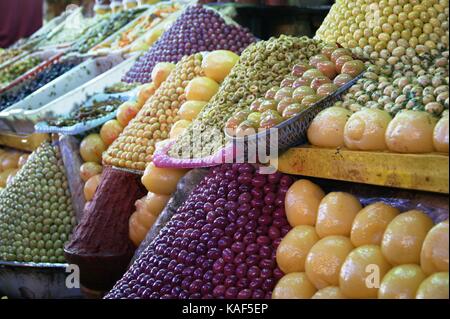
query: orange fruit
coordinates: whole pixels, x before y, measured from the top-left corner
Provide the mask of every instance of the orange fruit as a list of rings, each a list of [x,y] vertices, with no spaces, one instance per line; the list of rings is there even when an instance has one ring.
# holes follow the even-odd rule
[[[320,289],[330,286],[338,286],[339,282],[339,275],[341,267],[349,253],[351,252],[354,247],[353,246],[348,238],[343,236],[328,236],[318,241],[311,249],[307,257],[305,265],[305,270],[308,277],[315,286]]]
[[[207,102],[218,92],[219,88],[219,84],[213,80],[207,77],[196,77],[189,82],[185,90],[186,98],[189,101],[195,100],[196,101],[202,101]]]
[[[151,77],[153,83],[156,88],[159,88],[161,84],[165,81],[170,74],[175,68],[175,64],[173,63],[165,62],[161,62],[157,64],[156,64],[152,71]]]
[[[146,234],[147,234],[149,229],[148,229],[143,225],[139,222],[137,213],[133,213],[130,218],[129,221],[129,236],[131,240],[135,245],[135,246],[139,246],[141,242],[145,239]]]
[[[314,227],[305,225],[294,227],[283,239],[278,247],[276,255],[277,264],[285,274],[296,272],[305,272],[305,264],[306,258],[310,250],[319,239],[319,238],[315,231]]]
[[[202,62],[202,67],[204,71],[206,76],[210,78],[219,83],[221,83],[228,75],[233,67],[237,62],[240,57],[233,52],[226,50],[216,50],[206,55]]]
[[[85,162],[92,162],[101,163],[102,159],[102,155],[105,150],[106,152],[106,146],[99,134],[90,134],[81,141],[80,148],[80,154],[82,158]]]
[[[186,102],[182,104],[178,112],[178,115],[184,120],[190,121],[194,120],[203,108],[207,103],[208,102],[200,101],[186,101]]]
[[[383,255],[379,246],[373,245],[364,245],[353,250],[347,257],[341,267],[339,278],[339,285],[344,295],[350,298],[366,299],[367,298],[377,298],[380,282],[385,275],[390,270],[391,266]]]
[[[390,222],[383,236],[381,247],[383,254],[392,265],[411,264],[419,264],[422,247],[423,243],[428,232],[433,226],[433,221],[423,212],[416,210],[411,211],[400,214]]]
[[[318,186],[307,180],[298,180],[290,187],[286,195],[285,201],[286,213],[289,224],[294,227],[300,225],[309,225],[314,226],[316,222],[318,209],[321,201],[325,195],[322,189]]]
[[[126,127],[131,120],[136,116],[140,109],[140,108],[137,103],[130,101],[124,103],[120,106],[119,107],[117,111],[117,119],[120,124],[122,127]]]
[[[142,178],[142,182],[149,192],[165,195],[170,195],[175,192],[178,181],[186,174],[187,170],[181,169],[174,169],[160,168],[156,167],[152,162],[147,167]]]
[[[110,120],[105,123],[102,127],[100,131],[100,135],[104,143],[109,146],[110,145],[114,142],[123,130],[123,128],[119,122],[118,120]]]
[[[410,264],[403,265],[392,268],[383,278],[378,294],[378,299],[414,299],[417,291],[421,283],[425,280],[426,276],[418,265]]]
[[[320,237],[335,235],[350,236],[352,225],[355,217],[362,208],[362,207],[358,199],[354,196],[348,193],[340,192],[333,192],[326,195],[322,200],[319,206],[316,224],[316,231]]]
[[[423,270],[427,275],[438,272],[449,272],[449,221],[447,220],[434,226],[428,233],[424,241],[422,246],[420,263]]]
[[[275,288],[272,295],[272,299],[309,299],[315,294],[317,290],[307,277],[305,273],[292,273],[287,275],[280,279]]]
[[[91,201],[94,197],[97,189],[101,181],[101,176],[100,174],[92,177],[85,183],[84,190],[84,194],[86,201],[87,202]]]
[[[356,216],[353,222],[351,232],[351,241],[355,247],[371,244],[380,245],[382,240],[383,235],[388,225],[399,213],[397,209],[382,202],[378,202],[367,206],[360,211]]]
[[[103,170],[103,167],[99,164],[95,162],[86,162],[80,166],[80,176],[83,181],[86,182],[92,177],[96,175],[101,174]]]
[[[170,133],[170,138],[173,139],[177,137],[183,133],[189,126],[191,123],[191,121],[183,120],[178,120],[172,127]]]

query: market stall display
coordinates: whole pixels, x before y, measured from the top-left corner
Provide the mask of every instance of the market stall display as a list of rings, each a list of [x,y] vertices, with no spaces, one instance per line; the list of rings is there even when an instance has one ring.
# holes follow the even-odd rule
[[[73,68],[62,74],[19,101],[3,110],[0,114],[0,128],[3,130],[7,129],[14,132],[23,134],[23,127],[18,127],[16,118],[31,110],[37,110],[87,82],[93,79],[112,68],[124,60],[124,56],[118,55],[103,56],[92,58],[79,56],[78,54],[67,54],[57,59],[47,66],[51,69],[53,65],[76,64]],[[32,75],[21,83],[3,93],[0,97],[14,96],[19,93],[22,88],[29,87],[34,87],[36,83]],[[35,76],[49,72],[45,68],[35,74]],[[34,132],[30,128],[27,133]]]
[[[439,122],[441,126],[437,126],[438,120],[428,112],[408,110],[399,113],[393,118],[384,110],[365,108],[353,114],[345,109],[338,107],[332,107],[321,112],[313,121],[308,130],[308,139],[311,144],[318,147],[339,148],[345,147],[351,150],[374,151],[387,151],[402,153],[424,153],[439,152],[448,153],[448,133],[445,128],[448,123],[448,111]]]
[[[189,57],[184,57],[167,79],[144,106],[136,118],[132,120],[119,137],[108,149],[104,157],[105,164],[131,169],[143,171],[152,158],[156,143],[168,138],[171,126],[177,121],[178,117],[177,113],[180,107],[185,100],[185,90],[189,80],[191,80],[196,76],[200,76],[204,74],[201,68],[201,62],[202,58],[201,54],[196,54]]]
[[[317,32],[317,37],[329,42],[336,42],[347,48],[359,48],[376,57],[394,53],[394,50],[404,50],[410,48],[416,51],[437,50],[448,48],[449,43],[448,32],[448,22],[449,6],[448,1],[443,0],[439,1],[435,0],[423,2],[417,1],[373,1],[361,0],[355,1],[337,0]]]
[[[176,142],[171,148],[168,153],[171,157],[187,159],[206,157],[214,154],[224,146],[225,142],[224,128],[228,119],[239,111],[246,111],[252,102],[261,97],[270,89],[274,87],[279,87],[285,76],[289,74],[295,64],[303,61],[306,62],[310,57],[319,53],[323,43],[304,37],[300,38],[285,36],[255,43],[244,50],[239,61],[225,80],[214,98],[204,107],[202,111],[185,133],[178,137]],[[203,141],[194,144],[201,149],[193,149],[191,141],[194,135],[196,139]]]
[[[103,163],[107,165],[102,174],[100,183],[90,204],[86,205],[83,217],[71,241],[66,247],[66,254],[71,261],[86,269],[86,280],[82,279],[83,284],[89,288],[110,289],[114,283],[124,272],[134,250],[134,245],[128,235],[128,221],[134,210],[134,203],[146,194],[145,189],[140,182],[141,176],[136,171],[144,171],[146,164],[145,160],[149,157],[156,142],[167,138],[169,133],[169,118],[167,118],[168,123],[161,122],[160,132],[164,130],[167,137],[149,131],[149,137],[142,135],[149,125],[147,121],[153,118],[156,122],[166,116],[163,112],[163,103],[169,102],[168,111],[172,106],[177,110],[184,98],[178,98],[182,93],[188,81],[181,82],[182,76],[188,80],[203,72],[200,67],[202,57],[200,53],[182,59],[155,93],[145,104],[134,119],[129,122],[121,135],[117,138],[103,155]],[[105,226],[115,230],[116,242],[120,241],[124,243],[123,247],[114,252],[110,251],[111,243],[107,243],[108,239],[103,236],[96,239],[98,241],[95,247],[91,245],[86,233],[91,229],[98,232],[99,222]],[[96,258],[101,258],[106,254],[113,261],[117,263],[112,270],[103,270],[99,267],[92,264]],[[110,200],[111,188],[112,184],[119,187],[116,192],[122,193],[121,189],[135,190],[123,195],[122,203],[118,206]],[[116,225],[105,224],[103,218],[93,218],[97,216],[103,216],[106,209],[126,222],[124,224]],[[116,158],[117,162],[109,162],[107,155],[119,151],[124,154],[123,158]],[[96,161],[98,158],[85,158],[90,161]],[[104,208],[109,205],[113,205],[114,209]],[[125,228],[121,231],[117,231],[117,227]],[[130,145],[132,140],[136,145]],[[158,108],[162,111],[157,114]]]
[[[99,119],[107,115],[115,112],[121,103],[123,103],[123,98],[119,97],[110,97],[106,96],[103,98],[93,98],[89,100],[92,102],[87,102],[72,112],[69,117],[63,118],[53,121],[49,121],[49,126],[66,127],[70,127],[76,124],[94,120]]]
[[[172,65],[167,63],[156,67],[152,78],[153,82],[149,84],[140,87],[137,96],[129,99],[118,108],[116,119],[112,119],[103,124],[98,134],[91,134],[87,136],[81,141],[80,148],[80,152],[85,163],[81,166],[80,171],[81,176],[85,183],[85,200],[90,201],[93,197],[100,181],[99,176],[102,172],[101,159],[103,151],[117,139],[131,120],[136,116],[138,112],[148,100],[152,97],[156,90],[166,79],[172,71]],[[124,83],[119,83],[106,88],[104,93],[111,92],[127,91],[131,85]],[[132,85],[133,89],[136,86]]]
[[[161,36],[165,29],[169,27],[171,22],[176,18],[176,12],[181,9],[179,4],[175,3],[162,3],[162,4],[148,10],[137,19],[123,29],[117,34],[112,35],[99,44],[93,47],[89,52],[101,52],[116,51],[118,50],[128,52],[145,51]]]
[[[63,74],[69,71],[78,64],[75,62],[58,62],[53,64],[46,69],[39,73],[32,79],[28,80],[26,84],[21,85],[19,89],[15,89],[13,93],[8,91],[1,95],[2,100],[0,104],[0,111],[6,108],[19,102],[31,94]]]
[[[448,299],[449,211],[449,62],[448,1],[360,0],[337,0],[314,37],[287,35],[287,24],[279,37],[258,39],[229,17],[246,24],[232,9],[242,5],[209,5],[180,1],[97,0],[94,18],[85,17],[82,8],[69,10],[47,24],[34,35],[0,51],[0,294],[13,298],[38,298],[81,297],[80,289],[67,289],[63,272],[67,265],[79,266],[81,291],[90,298],[127,299]],[[271,1],[269,18],[291,7],[291,2],[278,10]],[[264,149],[273,161],[264,165]],[[246,9],[266,10],[264,3]]]
[[[6,261],[44,262],[57,263],[64,262],[63,247],[72,231],[75,221],[73,214],[72,201],[68,188],[65,172],[58,148],[45,141],[39,149],[34,152],[23,166],[17,173],[13,180],[0,195],[0,204],[1,250],[0,259]]]
[[[219,85],[229,73],[240,57],[230,51],[222,50],[218,50],[205,54],[201,66],[206,76],[193,78],[188,84],[186,88],[186,95],[187,101],[182,104],[178,112],[180,118],[172,127],[170,131],[170,138],[173,138],[182,133],[191,122],[191,121],[197,117],[203,107],[217,92]],[[158,168],[152,162],[147,166],[142,178],[142,182],[149,192],[146,197],[136,202],[136,211],[131,215],[129,223],[130,227],[129,230],[130,238],[138,247],[159,216],[175,191],[179,181],[187,172],[187,170],[181,169],[170,169]],[[153,83],[158,83],[157,78],[160,63],[153,69]]]
[[[94,27],[88,29],[86,33],[82,35],[82,37],[72,45],[74,49],[82,53],[86,53],[88,51],[94,46],[98,44],[106,38],[114,33],[124,26],[132,21],[140,15],[146,9],[138,8],[140,9],[128,10],[115,14],[109,16],[103,17],[101,21],[93,26]]]
[[[224,298],[261,299],[270,297],[276,282],[282,274],[275,264],[274,255],[282,236],[290,230],[283,208],[286,191],[292,183],[291,177],[282,174],[260,175],[252,165],[248,164],[221,165],[211,170],[155,239],[132,265],[130,269],[108,294],[106,298],[162,298],[166,299],[179,298]]]

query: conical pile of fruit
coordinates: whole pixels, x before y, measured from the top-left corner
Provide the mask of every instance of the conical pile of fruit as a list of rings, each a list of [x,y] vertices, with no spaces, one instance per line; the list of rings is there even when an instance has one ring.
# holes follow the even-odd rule
[[[45,141],[29,158],[27,162],[17,174],[12,182],[0,195],[0,259],[8,261],[41,262],[61,263],[65,261],[63,248],[69,237],[75,224],[72,202],[64,169],[59,149]]]
[[[205,8],[201,5],[194,5],[187,8],[174,23],[150,49],[145,55],[141,57],[126,75],[124,79],[125,82],[131,82],[148,83],[154,66],[159,62],[171,62],[176,63],[184,56],[196,53],[217,50],[229,50],[239,54],[249,45],[257,39],[247,30],[239,26],[232,24],[227,24],[225,20],[214,10]]]
[[[275,261],[275,253],[281,239],[290,229],[284,209],[285,194],[293,181],[291,177],[280,173],[260,175],[252,164],[232,164],[213,168],[179,209],[158,236],[140,256],[125,275],[108,294],[106,298],[131,298],[158,299],[177,298],[181,299],[192,298],[262,299],[269,298],[276,283],[283,275]]]
[[[186,101],[186,89],[190,81],[194,78],[203,76],[202,61],[202,55],[198,53],[182,59],[170,74],[166,81],[164,81],[156,92],[147,102],[139,112],[135,118],[131,120],[124,130],[108,149],[102,158],[106,165],[144,171],[147,163],[152,161],[156,143],[164,140],[168,138],[172,125],[179,120],[178,112],[183,103]]]
[[[226,121],[237,112],[248,108],[252,102],[261,97],[270,89],[280,85],[284,78],[288,75],[295,64],[302,62],[307,62],[310,57],[319,53],[325,43],[304,37],[295,37],[282,35],[278,38],[272,38],[267,41],[260,41],[248,47],[242,54],[240,59],[223,82],[219,91],[203,109],[184,134],[180,135],[177,141],[169,151],[170,156],[176,158],[199,158],[213,155],[225,144],[225,136],[224,132]]]
[[[411,48],[419,53],[424,52],[448,50],[449,42],[449,0],[428,0],[424,1],[414,0],[358,0],[354,1],[344,0],[337,0],[330,12],[317,32],[318,38],[331,43],[336,42],[347,48],[360,48],[369,54],[375,52],[372,57],[378,56],[384,52],[390,54],[398,48]]]

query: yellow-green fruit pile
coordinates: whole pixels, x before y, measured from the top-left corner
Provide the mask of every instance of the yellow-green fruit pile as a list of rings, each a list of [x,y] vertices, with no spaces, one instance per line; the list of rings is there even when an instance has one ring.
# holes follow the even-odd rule
[[[375,58],[384,52],[392,53],[397,47],[412,48],[419,52],[430,52],[434,50],[448,50],[449,0],[341,0],[337,0],[317,32],[317,37],[328,42],[337,42],[347,48],[361,48]]]
[[[173,124],[179,120],[178,112],[181,106],[186,100],[186,87],[192,79],[199,76],[203,76],[203,69],[201,68],[202,58],[202,54],[195,54],[188,57],[184,57],[181,61],[177,63],[176,67],[170,74],[168,78],[164,81],[156,92],[146,103],[133,120],[131,120],[122,133],[113,143],[106,152],[103,157],[103,162],[108,165],[124,168],[143,171],[148,163],[152,161],[156,143],[167,139]]]
[[[176,158],[198,158],[213,155],[224,145],[224,130],[227,120],[237,112],[248,108],[252,102],[261,97],[271,88],[279,86],[285,77],[290,73],[293,66],[301,62],[307,62],[310,57],[319,53],[324,43],[304,37],[295,37],[282,35],[278,38],[272,38],[267,41],[261,41],[251,45],[243,51],[239,61],[233,68],[222,84],[219,91],[202,110],[198,117],[186,131],[178,138],[176,143],[169,151],[169,155]]]
[[[13,181],[0,195],[0,260],[27,262],[43,262],[60,263],[65,261],[63,248],[71,233],[75,223],[72,203],[64,168],[59,151],[60,150],[45,141],[30,157],[27,162],[15,177]]]

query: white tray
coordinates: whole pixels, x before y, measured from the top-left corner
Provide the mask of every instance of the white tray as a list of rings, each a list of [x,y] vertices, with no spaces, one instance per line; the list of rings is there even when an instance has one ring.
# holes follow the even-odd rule
[[[96,58],[89,58],[69,71],[45,85],[28,96],[24,99],[0,112],[0,117],[5,112],[19,109],[26,110],[34,110],[44,106],[59,97],[82,85],[88,81],[96,77],[109,70],[124,60],[124,57],[120,55],[110,55]],[[20,88],[20,84],[17,88],[13,88],[16,90]],[[63,60],[71,60],[71,58]]]
[[[34,132],[34,125],[39,122],[51,118],[64,117],[69,115],[74,109],[91,95],[103,92],[105,88],[120,81],[124,75],[131,67],[138,56],[134,55],[108,71],[94,78],[75,89],[40,108],[35,110],[12,109],[4,114],[0,114],[0,131],[8,131],[20,135],[27,135]]]

